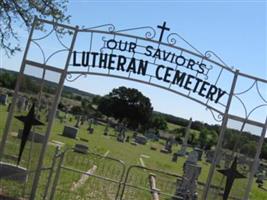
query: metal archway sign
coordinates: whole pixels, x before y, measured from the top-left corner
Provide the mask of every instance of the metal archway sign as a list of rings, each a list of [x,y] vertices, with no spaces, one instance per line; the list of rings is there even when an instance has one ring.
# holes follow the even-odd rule
[[[207,199],[215,169],[217,157],[221,149],[225,129],[230,118],[243,123],[242,133],[245,124],[251,124],[261,128],[261,134],[253,164],[243,199],[248,199],[257,165],[266,132],[267,120],[259,122],[250,118],[252,112],[256,110],[267,106],[267,100],[260,90],[259,85],[267,85],[267,80],[250,76],[233,69],[226,64],[212,51],[202,53],[177,33],[171,33],[165,22],[157,27],[159,35],[155,29],[149,26],[118,30],[111,24],[88,28],[75,27],[35,18],[28,40],[15,90],[0,147],[0,159],[3,156],[7,139],[10,129],[19,90],[23,75],[37,76],[34,72],[35,68],[43,70],[40,79],[47,80],[45,75],[55,73],[53,80],[58,86],[50,112],[44,141],[42,147],[33,182],[31,194],[31,200],[35,197],[45,153],[63,86],[65,81],[74,81],[82,76],[93,75],[110,77],[134,81],[157,87],[182,96],[200,104],[210,111],[214,118],[221,123],[221,127],[215,154],[209,173],[203,194],[202,199]],[[256,86],[257,92],[263,102],[247,112],[246,105],[240,100],[239,96]],[[245,117],[229,113],[233,97],[239,99],[246,112]],[[240,77],[252,80],[254,84],[249,89],[239,93],[236,89]],[[54,35],[55,46],[44,42]],[[45,33],[39,31],[40,27],[47,28]],[[48,52],[44,49],[48,47]]]

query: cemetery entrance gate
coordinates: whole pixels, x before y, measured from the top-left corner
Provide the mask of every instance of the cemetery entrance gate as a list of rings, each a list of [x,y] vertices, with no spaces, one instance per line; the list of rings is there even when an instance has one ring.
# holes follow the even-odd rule
[[[267,120],[266,114],[267,98],[263,92],[266,87],[267,81],[241,72],[229,66],[212,51],[201,52],[177,33],[171,33],[165,22],[157,26],[157,30],[148,26],[118,30],[111,24],[107,24],[89,28],[80,28],[35,18],[25,50],[18,78],[0,146],[0,157],[2,162],[8,150],[8,140],[13,128],[12,124],[17,101],[23,93],[23,82],[26,78],[33,78],[39,80],[35,83],[40,87],[37,91],[37,111],[43,106],[43,95],[48,100],[46,112],[47,116],[47,122],[43,129],[44,139],[38,150],[39,159],[35,162],[28,160],[28,168],[34,171],[31,181],[30,199],[34,199],[40,184],[40,179],[45,156],[50,135],[57,108],[65,80],[71,82],[83,77],[90,75],[102,76],[134,81],[163,89],[182,96],[203,106],[221,125],[217,146],[201,196],[203,200],[211,198],[217,194],[211,187],[215,182],[216,170],[216,161],[220,153],[224,150],[225,132],[226,128],[234,128],[239,130],[240,134],[250,131],[258,135],[257,148],[255,153],[249,156],[249,168],[240,198],[247,199],[252,186],[254,176],[256,172],[260,154],[266,132]],[[45,96],[43,89],[51,86],[53,82],[57,86],[50,90],[50,94]],[[251,98],[243,97],[251,94],[256,101],[251,102]],[[243,110],[242,114],[236,110],[237,107]],[[34,152],[29,151],[29,159]],[[244,144],[235,143],[237,147]],[[263,116],[259,120],[258,116]]]

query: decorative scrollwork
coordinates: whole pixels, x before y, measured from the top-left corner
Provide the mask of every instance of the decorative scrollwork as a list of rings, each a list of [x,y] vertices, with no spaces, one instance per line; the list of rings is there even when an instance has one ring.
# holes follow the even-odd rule
[[[188,45],[195,51],[199,54],[203,56],[204,56],[200,51],[187,41],[180,35],[176,33],[172,33],[167,36],[167,41],[169,45],[174,46],[176,45],[174,44],[176,44],[178,40],[179,39],[186,43]],[[178,38],[177,40],[176,37]]]
[[[116,33],[125,32],[133,31],[136,30],[148,29],[145,33],[145,38],[148,39],[154,39],[156,35],[156,33],[155,29],[149,26],[143,26],[145,27],[141,27],[126,29],[116,31]]]
[[[248,112],[246,106],[244,102],[238,95],[234,94],[233,93],[233,97],[235,97],[241,104],[243,108],[245,113],[245,117],[243,118],[247,118],[248,114]]]
[[[222,122],[223,118],[223,114],[219,113],[215,114],[213,110],[211,108],[207,107],[205,108],[208,112],[209,110],[212,115],[215,121],[220,122]]]
[[[255,107],[248,113],[247,118],[248,120],[250,116],[250,115],[259,108],[263,107],[267,107],[267,104],[263,104],[259,105]]]
[[[258,85],[258,81],[256,81],[256,89],[261,99],[266,103],[267,103],[267,101],[263,96],[261,93],[261,92]]]
[[[101,25],[88,28],[83,28],[82,31],[89,31],[95,29],[106,27],[107,27],[108,32],[112,32],[110,33],[115,32],[115,26],[112,24],[103,24],[105,25]]]
[[[217,54],[212,51],[209,50],[205,52],[204,55],[206,58],[210,59],[214,56],[220,63],[221,64],[227,68],[231,70],[235,70],[234,69],[233,67],[229,67]]]
[[[46,59],[45,53],[43,49],[39,43],[34,40],[32,40],[32,43],[36,45],[36,48],[37,46],[40,51],[43,59],[43,63],[45,63]]]
[[[59,50],[54,52],[48,56],[44,63],[45,64],[47,64],[50,59],[57,54],[65,51],[68,51],[68,49],[61,49]]]
[[[44,39],[48,37],[50,36],[48,35],[51,35],[54,30],[54,28],[53,26],[49,32],[46,33],[48,34],[45,34],[45,35],[38,38],[32,38],[32,41],[36,41]]]
[[[205,68],[207,69],[206,73],[203,73],[204,79],[207,80],[208,80],[209,76],[208,78],[209,71],[213,69],[213,66],[211,65],[210,64],[208,68],[208,66],[207,64]]]
[[[86,79],[87,75],[88,74],[82,73],[76,74],[76,76],[72,75],[74,74],[68,73],[67,77],[66,75],[66,80],[69,82],[74,82],[75,81],[82,76],[84,76]]]

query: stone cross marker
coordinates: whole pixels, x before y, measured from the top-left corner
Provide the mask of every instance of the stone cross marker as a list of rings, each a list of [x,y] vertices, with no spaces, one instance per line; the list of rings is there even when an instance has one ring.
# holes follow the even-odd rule
[[[191,126],[192,122],[192,118],[190,118],[189,123],[186,129],[185,138],[184,136],[182,147],[178,154],[182,156],[185,156],[187,147],[188,145],[188,140]]]
[[[122,125],[119,130],[119,135],[118,133],[117,140],[120,142],[124,142],[126,137],[125,130],[126,132],[126,129],[124,125]]]
[[[201,171],[201,167],[197,164],[198,158],[198,153],[195,151],[194,151],[189,154],[188,158],[184,164],[183,172],[184,170],[184,172],[181,184],[178,184],[176,190],[175,196],[179,196],[182,196],[184,200],[185,199],[196,200],[198,195],[197,192],[197,181]],[[173,200],[179,200],[175,197],[174,197]]]

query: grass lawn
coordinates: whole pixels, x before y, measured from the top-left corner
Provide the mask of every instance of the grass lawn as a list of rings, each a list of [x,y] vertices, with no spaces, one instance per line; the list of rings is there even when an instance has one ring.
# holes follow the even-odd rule
[[[52,131],[49,144],[44,162],[44,166],[49,167],[55,150],[54,140],[64,143],[62,150],[72,147],[77,143],[85,144],[89,146],[89,151],[94,152],[121,160],[125,163],[125,167],[127,168],[133,165],[143,165],[149,168],[158,169],[176,174],[182,176],[183,174],[183,164],[187,158],[179,157],[177,164],[171,161],[172,155],[168,154],[160,153],[160,149],[164,146],[165,141],[153,142],[149,141],[147,145],[139,145],[135,146],[128,143],[123,143],[117,142],[114,129],[110,128],[108,136],[104,136],[104,125],[93,125],[95,130],[93,134],[88,134],[87,129],[89,124],[85,124],[80,127],[77,139],[72,139],[62,136],[64,125],[69,125],[73,126],[76,122],[73,118],[71,122],[67,120],[66,124],[61,123],[56,118]],[[56,194],[56,199],[114,199],[119,184],[117,183],[120,179],[123,171],[123,167],[119,162],[89,154],[89,155],[80,154],[75,152],[69,151],[65,157],[62,171]],[[148,188],[148,173],[152,172],[157,175],[158,185],[162,193],[161,199],[170,199],[169,196],[164,197],[164,192],[174,194],[176,177],[151,170],[145,170],[137,168],[131,168],[127,183],[137,186]],[[15,136],[18,130],[22,128],[22,124],[14,118],[5,153],[10,156],[4,158],[4,161],[15,163],[15,159],[11,157],[17,155],[20,142]],[[27,184],[18,184],[13,181],[0,180],[1,189],[5,192],[18,197],[22,195],[27,196],[30,192],[33,176],[29,176]],[[37,144],[28,142],[23,155],[21,165],[31,170],[35,169],[40,151],[40,144]],[[142,200],[151,198],[151,193],[138,190],[138,188],[126,187],[124,199],[138,199]],[[81,174],[74,170],[86,172],[95,165],[97,166],[95,177],[89,177],[87,181],[80,187],[70,192],[73,185],[81,179]],[[246,179],[235,181],[231,195],[241,197],[246,184]],[[254,182],[251,194],[251,199],[260,200],[267,199],[267,192],[257,187]],[[201,172],[198,180],[205,184],[210,165],[203,160],[198,163],[202,167]],[[0,105],[0,134],[2,134],[4,127],[7,114],[7,107]],[[37,199],[41,198],[48,175],[48,171],[44,171],[41,178]],[[219,173],[216,173],[212,184],[219,185],[224,188],[225,181]],[[33,130],[37,132],[43,133],[46,127],[40,127]],[[179,151],[180,146],[173,145],[173,152]],[[179,127],[172,124],[168,124],[169,130]],[[215,195],[210,195],[208,199],[221,199]],[[106,177],[111,180],[99,179],[98,175]],[[132,137],[133,132],[129,131],[126,134]],[[156,152],[150,149],[151,146],[156,147]],[[198,190],[200,194],[203,187],[200,186]],[[40,120],[45,121],[43,113]],[[29,156],[31,159],[29,163]],[[265,187],[267,188],[266,182]]]

